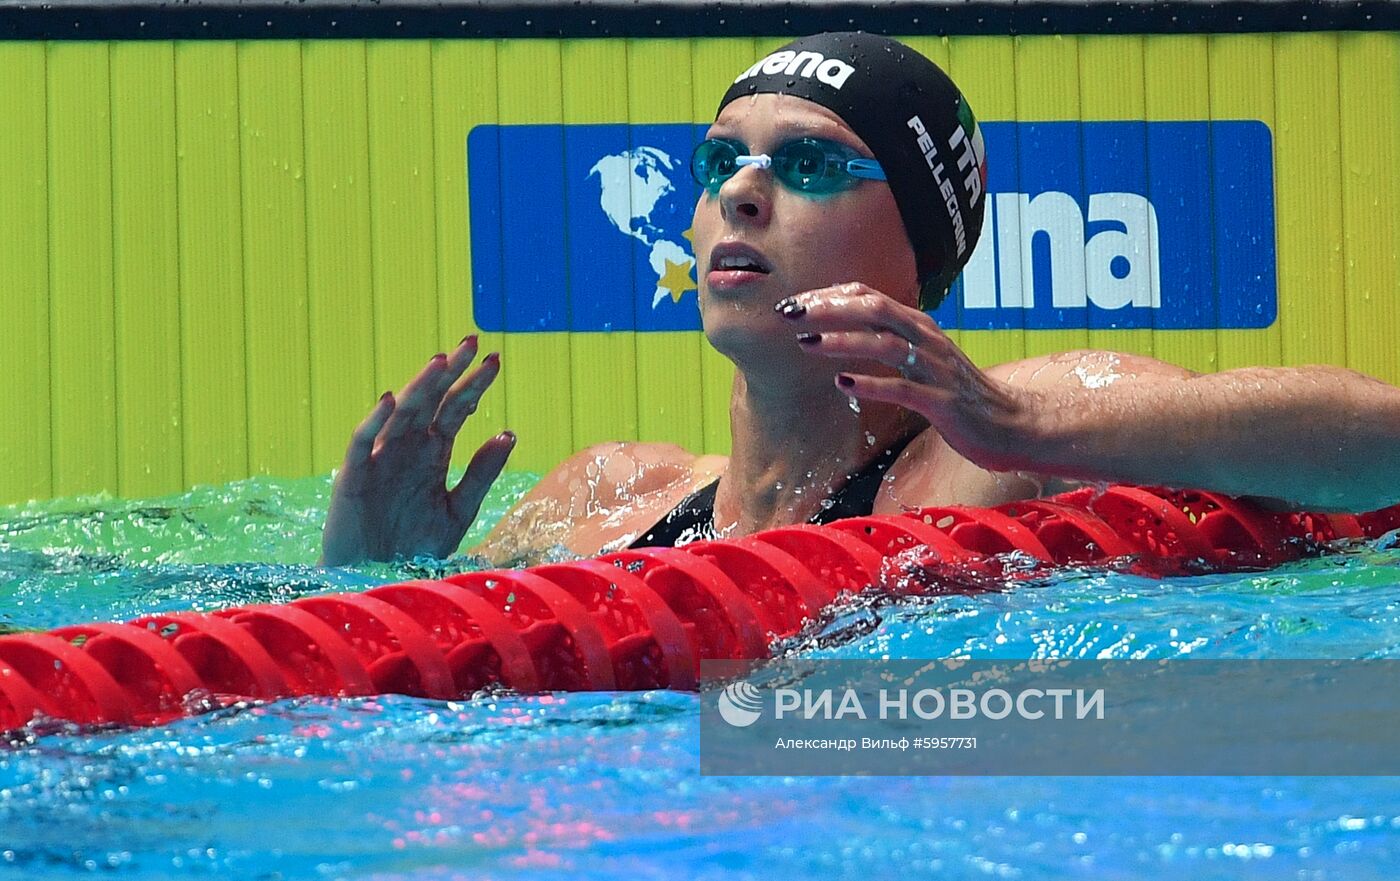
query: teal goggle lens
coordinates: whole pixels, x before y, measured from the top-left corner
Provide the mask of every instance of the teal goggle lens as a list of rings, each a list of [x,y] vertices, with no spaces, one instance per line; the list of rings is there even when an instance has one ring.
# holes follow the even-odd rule
[[[843,145],[807,138],[784,144],[770,156],[765,154],[749,155],[743,143],[722,139],[710,139],[699,144],[692,155],[691,170],[694,179],[706,190],[714,192],[743,166],[751,164],[771,169],[778,180],[795,191],[811,194],[827,194],[849,189],[861,180],[886,180],[885,174],[876,160],[859,156]]]

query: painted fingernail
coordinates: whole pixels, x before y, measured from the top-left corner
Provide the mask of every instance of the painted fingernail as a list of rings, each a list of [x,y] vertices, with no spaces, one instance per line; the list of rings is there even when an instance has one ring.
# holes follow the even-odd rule
[[[854,387],[855,383],[854,377],[843,373],[838,373],[836,379],[838,386],[844,389],[849,389]]]
[[[441,352],[434,355],[432,359],[430,359],[430,364],[434,363],[441,364],[446,362],[447,358],[446,354]]]
[[[463,337],[458,346],[464,345],[469,343],[473,346],[477,345],[478,339],[478,334],[470,334]]]
[[[380,404],[386,401],[392,401],[393,399],[392,391],[385,391],[381,396],[379,400]]]
[[[484,361],[488,361],[496,363],[499,363],[500,359],[500,352],[492,352],[485,357]]]
[[[799,344],[810,347],[816,345],[821,341],[822,337],[821,333],[799,333],[796,338]]]
[[[507,441],[512,444],[516,443],[517,437],[513,431],[507,430],[502,432],[497,436]]]
[[[775,310],[785,318],[794,319],[804,315],[806,311],[805,306],[795,300],[795,298],[790,297],[782,300],[775,304]]]

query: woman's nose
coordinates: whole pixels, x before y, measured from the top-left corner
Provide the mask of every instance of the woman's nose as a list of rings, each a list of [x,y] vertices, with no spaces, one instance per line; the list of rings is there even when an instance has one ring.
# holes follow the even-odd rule
[[[773,184],[771,172],[752,166],[742,168],[721,186],[719,192],[722,214],[727,222],[745,224],[766,224],[771,216],[772,199],[771,189]]]

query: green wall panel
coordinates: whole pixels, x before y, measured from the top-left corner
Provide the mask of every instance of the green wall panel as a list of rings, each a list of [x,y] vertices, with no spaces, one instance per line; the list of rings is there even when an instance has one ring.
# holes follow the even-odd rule
[[[249,469],[254,473],[306,473],[312,468],[307,278],[305,172],[301,53],[297,42],[242,42],[238,51],[241,174],[249,436]]]
[[[249,434],[246,316],[237,45],[231,42],[188,42],[175,44],[176,143],[181,305],[181,354],[183,447],[186,483],[220,483],[249,474],[248,438]]]
[[[112,183],[109,47],[101,43],[55,44],[48,57],[48,159],[49,383],[51,391],[53,489],[63,496],[93,491],[117,491],[116,377],[113,292]]]
[[[47,497],[53,494],[53,444],[50,372],[49,200],[47,108],[47,51],[43,43],[3,45],[3,57],[10,87],[0,91],[0,180],[0,230],[0,308],[8,343],[0,347],[0,374],[8,378],[13,407],[22,417],[6,420],[0,433],[0,501]]]
[[[114,300],[119,490],[125,496],[149,496],[177,491],[184,487],[179,223],[176,158],[177,150],[174,52],[170,43],[149,47],[131,42],[111,46],[111,143]]]
[[[302,47],[302,95],[306,190],[306,242],[311,434],[313,468],[320,474],[340,464],[352,429],[370,410],[378,393],[385,390],[375,379],[376,326],[373,301],[365,44],[359,41],[306,43]]]

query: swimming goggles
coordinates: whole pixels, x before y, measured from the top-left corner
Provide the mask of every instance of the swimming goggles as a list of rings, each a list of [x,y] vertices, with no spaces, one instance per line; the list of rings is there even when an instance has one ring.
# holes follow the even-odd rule
[[[707,191],[714,193],[743,167],[749,165],[772,170],[774,176],[788,188],[804,194],[825,195],[850,189],[862,180],[884,181],[887,177],[876,159],[861,156],[845,145],[812,138],[804,138],[783,144],[771,154],[749,154],[747,145],[728,139],[708,139],[700,143],[693,152],[690,165],[692,176]]]

